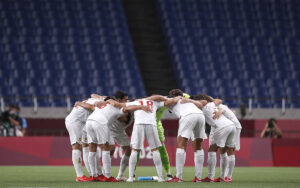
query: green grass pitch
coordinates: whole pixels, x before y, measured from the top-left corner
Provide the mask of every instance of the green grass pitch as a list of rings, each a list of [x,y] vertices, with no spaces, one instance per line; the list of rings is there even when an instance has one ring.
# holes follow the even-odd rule
[[[235,168],[233,180],[233,183],[192,183],[191,181],[194,176],[194,168],[185,166],[183,174],[184,183],[160,183],[149,181],[139,181],[132,183],[112,183],[90,182],[75,182],[75,173],[73,167],[69,166],[22,166],[0,166],[0,187],[3,188],[7,187],[12,188],[26,187],[27,188],[32,187],[53,188],[60,187],[69,188],[78,187],[82,188],[97,187],[110,187],[115,188],[119,187],[126,188],[162,188],[171,187],[175,188],[188,187],[221,187],[260,188],[276,188],[300,187],[300,168],[277,168],[273,167],[269,168],[243,167]],[[153,167],[138,167],[136,173],[137,176],[152,176],[156,175],[155,168]],[[119,167],[112,167],[112,175],[116,176]],[[207,167],[205,167],[203,171],[203,177],[207,175]],[[216,178],[219,174],[219,169],[216,169]],[[175,172],[175,168],[172,168],[173,175]],[[125,175],[128,176],[128,170]]]

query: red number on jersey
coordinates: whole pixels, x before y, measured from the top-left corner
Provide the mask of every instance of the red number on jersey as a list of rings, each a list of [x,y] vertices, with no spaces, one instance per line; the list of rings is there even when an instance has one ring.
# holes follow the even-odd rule
[[[153,101],[148,101],[146,102],[147,106],[151,108],[152,111],[153,109]],[[144,102],[143,104],[143,101],[139,101],[142,106],[143,106]]]

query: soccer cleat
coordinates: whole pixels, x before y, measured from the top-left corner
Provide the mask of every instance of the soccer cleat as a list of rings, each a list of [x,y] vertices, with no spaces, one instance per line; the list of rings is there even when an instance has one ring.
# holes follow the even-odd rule
[[[133,177],[129,177],[126,182],[131,182],[135,181],[135,178]]]
[[[127,180],[127,178],[123,176],[118,176],[116,179],[120,181],[122,181],[126,182]]]
[[[101,182],[105,182],[109,179],[107,178],[102,174],[100,176],[99,174],[96,178],[96,180]]]
[[[158,177],[157,180],[157,182],[165,182],[165,179],[162,177]]]
[[[88,181],[93,182],[99,181],[97,179],[97,177],[91,176],[88,178]]]
[[[229,178],[225,177],[225,180],[228,182],[232,183],[232,178]],[[227,179],[226,180],[226,178],[227,178]]]
[[[218,178],[213,181],[216,182],[228,182],[226,180],[221,178],[221,177]]]
[[[89,177],[88,179],[84,174],[82,177],[76,177],[76,182],[85,182],[89,181]]]
[[[192,181],[193,182],[197,182],[195,183],[199,182],[202,182],[202,180],[197,178],[196,176]]]
[[[209,178],[209,177],[205,177],[207,178],[201,179],[201,182],[214,182],[214,178],[212,179]]]
[[[111,177],[106,180],[106,182],[120,182],[120,181],[115,179],[115,178],[111,176]]]
[[[167,177],[166,175],[165,181],[168,181],[174,178],[173,177],[171,174],[167,174]]]
[[[178,178],[175,176],[170,180],[166,182],[175,182],[179,183],[183,182],[183,180]]]

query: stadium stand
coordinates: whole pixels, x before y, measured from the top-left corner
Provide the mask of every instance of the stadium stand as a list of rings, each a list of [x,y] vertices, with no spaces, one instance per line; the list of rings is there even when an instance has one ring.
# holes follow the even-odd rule
[[[287,107],[300,107],[300,65],[298,61],[300,57],[300,24],[300,18],[299,14],[300,2],[296,0],[235,0],[231,1],[205,0],[156,0],[156,3],[172,63],[177,76],[177,84],[188,93],[195,94],[200,92],[210,94],[215,97],[227,98],[226,103],[233,107],[238,106],[239,102],[247,103],[244,99],[253,98],[253,107],[272,108],[282,107],[282,98],[286,98]]]
[[[118,89],[125,90],[132,96],[145,96],[145,92],[126,22],[122,5],[120,0],[90,0],[86,1],[80,0],[68,0],[64,1],[56,0],[51,1],[43,0],[1,0],[0,5],[0,75],[1,80],[0,91],[0,96],[4,97],[5,104],[14,103],[24,106],[33,106],[32,96],[37,97],[38,106],[66,106],[66,96],[75,97],[87,97],[91,93],[100,93],[106,95],[110,95]]]

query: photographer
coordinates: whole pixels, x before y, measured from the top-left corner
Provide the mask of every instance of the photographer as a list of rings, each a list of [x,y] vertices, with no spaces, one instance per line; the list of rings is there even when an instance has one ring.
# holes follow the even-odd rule
[[[277,123],[277,122],[274,118],[270,118],[268,122],[266,123],[265,127],[262,132],[261,134],[261,138],[282,138],[282,131],[278,128]]]
[[[18,107],[10,104],[8,108],[9,109],[5,111],[1,114],[0,131],[0,136],[16,136],[16,131],[17,127],[22,126],[22,119],[19,117],[18,112]]]

